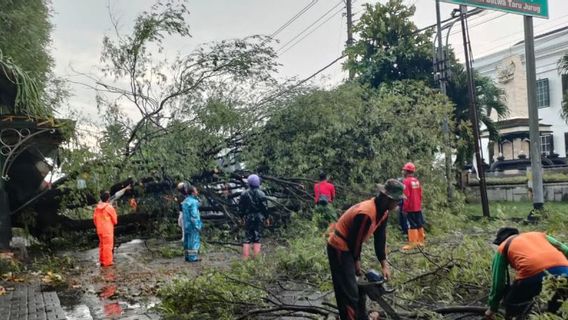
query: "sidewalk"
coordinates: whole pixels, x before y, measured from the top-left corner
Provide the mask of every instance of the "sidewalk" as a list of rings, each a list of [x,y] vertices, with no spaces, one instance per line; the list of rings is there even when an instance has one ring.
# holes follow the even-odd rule
[[[3,320],[53,320],[66,319],[65,313],[61,307],[59,299],[56,292],[41,292],[38,286],[18,285],[13,291],[9,291],[6,295],[0,296],[0,314]]]

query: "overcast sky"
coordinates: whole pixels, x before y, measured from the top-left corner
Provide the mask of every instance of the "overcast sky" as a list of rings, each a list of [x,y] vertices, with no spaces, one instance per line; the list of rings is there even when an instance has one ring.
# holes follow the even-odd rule
[[[312,1],[317,3],[276,37],[281,42],[276,48],[289,44],[279,50],[281,67],[280,77],[297,77],[302,80],[341,55],[346,38],[346,21],[342,1],[333,0],[200,0],[187,2],[191,13],[189,21],[192,38],[181,41],[167,42],[165,55],[171,55],[188,53],[199,44],[218,40],[243,37],[254,34],[270,34]],[[77,75],[75,71],[86,73],[97,73],[100,58],[102,37],[112,31],[107,0],[53,0],[53,15],[52,20],[54,25],[52,51],[56,64],[55,71],[59,76],[86,83],[86,78]],[[509,47],[523,38],[523,17],[494,11],[472,17],[470,23],[474,56],[479,57],[491,52]],[[118,17],[124,32],[128,33],[137,14],[151,6],[155,0],[110,0],[110,6],[113,14]],[[568,25],[568,0],[549,0],[550,19],[535,19],[535,35],[544,32]],[[93,91],[77,85],[70,85],[73,95],[70,100],[71,108],[79,110],[92,119],[98,119]],[[415,23],[421,28],[435,23],[435,0],[406,0],[407,3],[416,5]],[[326,85],[336,84],[346,77],[339,62],[315,79],[315,83]],[[456,26],[450,39],[458,55],[463,55],[460,29]],[[355,21],[361,13],[363,3],[376,1],[354,0]],[[455,5],[442,4],[442,18],[448,18]],[[307,27],[319,19],[314,27],[321,26],[306,36],[313,28],[298,36]]]

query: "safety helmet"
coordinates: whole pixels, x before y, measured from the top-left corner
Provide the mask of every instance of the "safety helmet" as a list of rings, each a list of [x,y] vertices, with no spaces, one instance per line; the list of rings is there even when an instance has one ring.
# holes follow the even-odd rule
[[[248,183],[250,187],[256,188],[260,186],[261,181],[259,176],[255,174],[250,174],[247,179],[247,183]]]
[[[411,162],[409,162],[405,164],[402,169],[409,172],[415,172],[416,170],[416,166]]]

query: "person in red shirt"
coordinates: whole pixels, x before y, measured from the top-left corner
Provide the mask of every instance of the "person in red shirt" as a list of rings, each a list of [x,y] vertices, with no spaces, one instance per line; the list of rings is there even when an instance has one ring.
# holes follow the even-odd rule
[[[402,167],[404,178],[403,183],[405,187],[404,192],[406,198],[403,202],[402,210],[403,214],[407,216],[409,226],[408,235],[408,240],[410,242],[401,249],[408,250],[412,249],[418,245],[423,246],[425,238],[424,225],[424,220],[422,212],[422,188],[420,182],[414,175],[416,168],[414,164],[409,162]]]
[[[326,205],[333,202],[335,200],[336,192],[335,188],[333,184],[327,181],[327,175],[324,173],[320,173],[320,181],[314,185],[315,203],[319,205]]]

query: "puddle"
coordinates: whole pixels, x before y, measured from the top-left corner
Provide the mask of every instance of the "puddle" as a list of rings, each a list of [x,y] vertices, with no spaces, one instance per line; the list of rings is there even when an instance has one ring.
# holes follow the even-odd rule
[[[115,249],[114,260],[115,265],[108,268],[100,268],[97,263],[98,257],[98,247],[80,252],[67,252],[63,255],[72,255],[78,261],[80,268],[74,278],[74,282],[78,283],[77,288],[68,291],[59,293],[61,304],[69,320],[127,319],[160,319],[159,315],[151,309],[159,303],[159,299],[155,295],[161,275],[156,269],[156,265],[152,265],[148,260],[149,256],[148,248],[144,240],[136,239],[121,244]],[[175,266],[175,261],[170,261],[170,265]]]
[[[189,264],[184,261],[182,255],[171,258],[164,258],[160,252],[160,248],[179,246],[181,253],[181,243],[177,241],[168,242],[159,240],[146,240],[135,239],[121,244],[114,250],[114,266],[107,268],[99,268],[98,263],[98,248],[82,251],[68,251],[60,254],[72,256],[77,262],[78,268],[70,277],[75,286],[67,292],[58,293],[68,320],[124,319],[131,320],[149,320],[160,319],[159,313],[152,309],[160,303],[157,293],[160,288],[175,278],[182,277],[194,277],[204,270],[211,268],[226,268],[231,261],[240,257],[238,252],[217,251],[205,252],[202,257],[202,262],[197,264]]]

